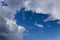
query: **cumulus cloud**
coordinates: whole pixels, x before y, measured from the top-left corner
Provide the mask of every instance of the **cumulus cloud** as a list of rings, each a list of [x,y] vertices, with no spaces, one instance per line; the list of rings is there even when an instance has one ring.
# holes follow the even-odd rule
[[[27,10],[32,10],[37,12],[38,13],[49,14],[51,18],[51,21],[53,17],[53,19],[57,19],[60,20],[60,0],[27,0],[25,3],[25,8],[26,6]]]
[[[0,0],[0,40],[22,40],[23,36],[23,31],[24,33],[25,29],[23,26],[20,26],[16,24],[16,20],[14,20],[15,15],[14,17],[15,13],[16,15],[16,10],[20,10],[18,9],[21,8],[20,2],[21,4],[23,0],[4,0]],[[3,1],[9,5],[7,6],[2,6],[2,5],[1,1]]]
[[[49,14],[51,16],[49,17],[45,20],[45,21],[53,19],[53,20],[57,19],[60,20],[60,0],[4,0],[0,0],[0,40],[22,40],[22,36],[24,31],[25,31],[25,28],[21,26],[19,26],[16,24],[16,20],[13,20],[15,16],[14,15],[16,14],[16,10],[18,10],[22,7],[26,7],[27,10],[32,10],[37,12],[38,13]],[[3,1],[9,6],[2,6],[2,5],[1,1]],[[43,25],[39,24],[34,24],[39,27],[43,27]]]

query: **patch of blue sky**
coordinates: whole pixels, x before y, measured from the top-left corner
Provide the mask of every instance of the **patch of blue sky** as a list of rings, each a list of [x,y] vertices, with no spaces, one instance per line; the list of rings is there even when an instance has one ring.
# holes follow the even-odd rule
[[[32,11],[24,11],[24,9],[20,10],[20,12],[17,12],[18,14],[15,15],[16,17],[15,18],[17,20],[17,24],[20,25],[24,26],[29,31],[27,34],[29,34],[29,35],[26,35],[24,36],[24,40],[37,40],[38,39],[38,40],[48,40],[48,38],[50,38],[51,39],[53,37],[53,38],[60,33],[59,29],[60,30],[60,27],[59,27],[60,25],[58,24],[57,23],[60,20],[48,21],[48,22],[45,22],[44,19],[46,19],[49,16],[48,14],[37,13],[35,12],[34,13]],[[40,28],[34,25],[35,22],[36,22],[45,26],[43,28]],[[25,17],[25,19],[22,18]],[[50,27],[48,27],[50,25]],[[23,14],[25,14],[23,15]],[[49,37],[47,38],[47,37]],[[31,19],[30,19],[31,18]],[[26,33],[26,32],[25,32]],[[46,38],[45,37],[46,37]],[[50,37],[51,37],[51,38]]]

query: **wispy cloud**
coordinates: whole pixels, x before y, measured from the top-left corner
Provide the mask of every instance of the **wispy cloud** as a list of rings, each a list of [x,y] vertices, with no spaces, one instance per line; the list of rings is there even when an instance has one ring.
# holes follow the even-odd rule
[[[42,28],[45,27],[41,24],[35,23],[34,25],[38,27]]]

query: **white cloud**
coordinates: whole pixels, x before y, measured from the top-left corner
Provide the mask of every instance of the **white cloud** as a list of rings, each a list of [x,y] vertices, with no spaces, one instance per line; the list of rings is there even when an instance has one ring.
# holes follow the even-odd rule
[[[60,24],[60,21],[58,21],[57,24]]]
[[[4,1],[5,0],[0,0],[0,1]]]
[[[52,17],[54,19],[56,19],[60,20],[60,0],[28,0],[25,2],[25,6],[28,10],[32,10],[37,12],[38,14],[39,12],[45,14],[49,14],[51,18]],[[50,19],[50,21],[51,20],[53,19]]]
[[[42,12],[40,10],[43,10],[42,13],[46,13],[50,10],[48,9],[51,9],[52,5],[53,7],[52,0],[27,0],[27,3],[26,1],[25,5],[27,8],[35,11],[38,12],[38,11],[34,9],[39,9],[40,12]]]
[[[22,7],[25,1],[26,0],[5,0],[5,1],[8,5],[9,8],[15,10],[19,10],[20,8],[21,7]]]
[[[42,28],[45,27],[41,24],[35,23],[34,25],[38,27]]]
[[[2,4],[0,0],[0,38],[1,40],[22,40],[23,37],[23,33],[25,31],[25,28],[23,26],[20,26],[16,24],[16,20],[13,20],[15,16],[14,15],[16,14],[16,10],[19,10],[19,8],[21,8],[20,3],[19,2],[21,2],[22,3],[22,1],[21,0],[5,0],[6,3],[8,3],[9,6],[2,6]],[[16,3],[14,3],[15,1]],[[3,38],[3,37],[5,37]],[[12,3],[11,3],[12,2]],[[17,4],[17,5],[16,4]],[[14,5],[14,6],[13,6]],[[1,37],[2,37],[2,38]],[[4,39],[5,38],[5,39]]]

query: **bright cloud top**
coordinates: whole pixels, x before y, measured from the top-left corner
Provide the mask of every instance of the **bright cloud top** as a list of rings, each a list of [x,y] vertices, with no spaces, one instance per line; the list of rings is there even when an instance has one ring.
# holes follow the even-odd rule
[[[28,10],[32,10],[37,12],[38,13],[50,14],[51,16],[50,17],[55,19],[59,19],[60,21],[60,0],[27,0],[25,3],[25,5],[27,9]]]
[[[15,16],[14,15],[16,14],[16,10],[20,10],[18,9],[22,6],[19,4],[23,4],[22,3],[24,1],[23,0],[1,0],[0,3],[0,40],[22,40],[23,36],[23,32],[25,31],[25,28],[16,24],[16,20],[13,20]],[[2,6],[2,5],[1,1],[5,1],[8,5],[9,6]],[[19,2],[21,1],[22,1],[22,2]],[[17,5],[16,6],[16,4],[17,4]]]

